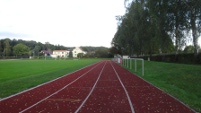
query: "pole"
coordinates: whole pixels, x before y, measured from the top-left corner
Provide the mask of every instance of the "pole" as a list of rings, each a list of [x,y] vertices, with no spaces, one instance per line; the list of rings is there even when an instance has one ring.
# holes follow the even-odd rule
[[[129,69],[129,59],[127,59],[127,66]]]
[[[132,69],[132,59],[130,59],[130,69]]]
[[[137,63],[135,58],[135,72],[137,72]]]
[[[144,76],[144,60],[142,60],[142,76]]]

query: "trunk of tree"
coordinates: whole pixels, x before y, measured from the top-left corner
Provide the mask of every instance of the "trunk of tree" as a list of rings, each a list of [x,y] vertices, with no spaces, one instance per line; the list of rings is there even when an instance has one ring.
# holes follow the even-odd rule
[[[176,22],[175,29],[176,27],[175,32],[175,54],[178,54],[179,46],[179,30],[178,25],[179,27],[177,17],[176,15]]]
[[[196,22],[195,15],[195,10],[194,7],[191,11],[191,20],[192,34],[193,40],[194,52],[194,56],[197,57],[198,53],[198,37],[196,25],[195,20]]]

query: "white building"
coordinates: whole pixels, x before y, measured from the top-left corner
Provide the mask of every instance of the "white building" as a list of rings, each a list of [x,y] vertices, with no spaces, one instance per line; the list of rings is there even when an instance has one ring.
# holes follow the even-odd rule
[[[68,58],[69,56],[70,51],[66,50],[54,50],[52,55],[50,55],[54,58],[59,58],[57,57],[62,58]],[[84,55],[87,53],[80,48],[81,47],[77,47],[73,49],[72,52],[74,58],[77,58],[79,53],[83,54]]]
[[[59,58],[57,57],[62,58],[67,58],[69,55],[69,51],[65,50],[54,50],[52,55],[51,56],[55,58]]]
[[[73,52],[73,57],[77,58],[79,53],[82,53],[84,55],[87,53],[80,48],[81,47],[77,47],[73,49],[72,54]]]

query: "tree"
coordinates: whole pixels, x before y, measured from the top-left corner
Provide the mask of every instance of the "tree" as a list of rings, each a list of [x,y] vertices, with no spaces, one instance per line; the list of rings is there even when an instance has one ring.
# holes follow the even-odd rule
[[[3,50],[1,40],[0,43],[0,57],[1,57],[3,52],[1,51]]]
[[[4,51],[3,52],[5,56],[9,56],[11,53],[10,39],[5,39],[4,44]]]
[[[36,45],[33,50],[33,54],[34,56],[37,55],[39,59],[39,53],[41,49],[42,48],[38,45]]]
[[[155,53],[165,53],[169,51],[169,48],[167,51],[167,47],[168,48],[172,45],[172,41],[169,35],[168,34],[167,17],[167,9],[168,11],[167,1],[163,0],[150,0],[148,1],[147,2],[147,7],[149,16],[147,18],[149,22],[148,29],[149,34],[152,38],[149,40],[147,45],[151,45],[149,47],[150,50],[149,51],[150,54],[154,52]]]
[[[174,39],[175,47],[175,53],[177,54],[182,48],[186,43],[186,35],[184,34],[186,30],[187,26],[186,21],[187,23],[186,16],[186,11],[185,2],[182,0],[169,0],[167,3],[167,13],[166,20],[167,22],[166,27],[168,28],[169,32],[172,37],[173,41]]]
[[[109,50],[108,48],[101,47],[99,48],[95,51],[95,57],[102,58],[109,58],[110,57]]]
[[[194,46],[190,45],[188,46],[186,46],[184,50],[184,53],[193,53],[194,49]]]
[[[73,58],[73,56],[72,49],[69,53],[69,58]]]
[[[194,56],[196,57],[198,54],[198,39],[200,35],[201,31],[201,6],[200,8],[201,4],[201,1],[199,0],[186,0],[187,17],[186,19],[187,19],[189,25],[188,28],[192,30],[193,43],[194,49]]]
[[[167,4],[167,0],[166,2],[162,0],[136,0],[131,2],[127,8],[127,12],[126,14],[122,16],[118,16],[116,19],[119,21],[118,24],[117,32],[116,32],[112,41],[112,48],[119,53],[123,54],[127,54],[131,56],[136,55],[155,54],[163,52],[168,52],[172,51],[173,44],[171,38],[168,34],[167,26],[166,22]],[[125,0],[126,3],[129,0]]]
[[[49,42],[45,42],[45,50],[51,51],[51,50],[50,47],[51,49],[51,44]]]
[[[78,53],[77,56],[78,58],[82,58],[84,54],[82,53]]]
[[[16,56],[18,56],[29,55],[29,51],[30,51],[29,47],[21,43],[16,45],[13,47],[13,50]]]

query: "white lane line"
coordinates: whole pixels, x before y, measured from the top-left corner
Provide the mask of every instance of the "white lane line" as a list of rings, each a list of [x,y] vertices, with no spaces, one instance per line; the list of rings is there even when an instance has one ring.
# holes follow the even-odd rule
[[[54,95],[58,93],[67,87],[72,84],[85,75],[99,65],[101,64],[99,64],[95,66],[88,71],[83,74],[79,77],[65,86],[62,88],[53,93],[45,98],[39,101],[31,106],[30,106],[27,108],[19,112],[20,113],[22,113],[28,110],[42,102]]]
[[[120,82],[125,92],[128,99],[129,103],[132,113],[135,113],[134,108],[129,95],[126,89],[119,76],[119,75],[112,64],[111,63],[110,61],[111,67],[112,65],[114,72],[115,70],[116,75],[118,78],[118,79]]]
[[[85,99],[82,103],[74,113],[78,113],[79,111],[83,106],[90,96],[95,88],[97,83],[99,80],[105,66],[107,62],[107,60],[103,67],[100,73],[99,74],[99,75],[94,85],[89,93]]]

